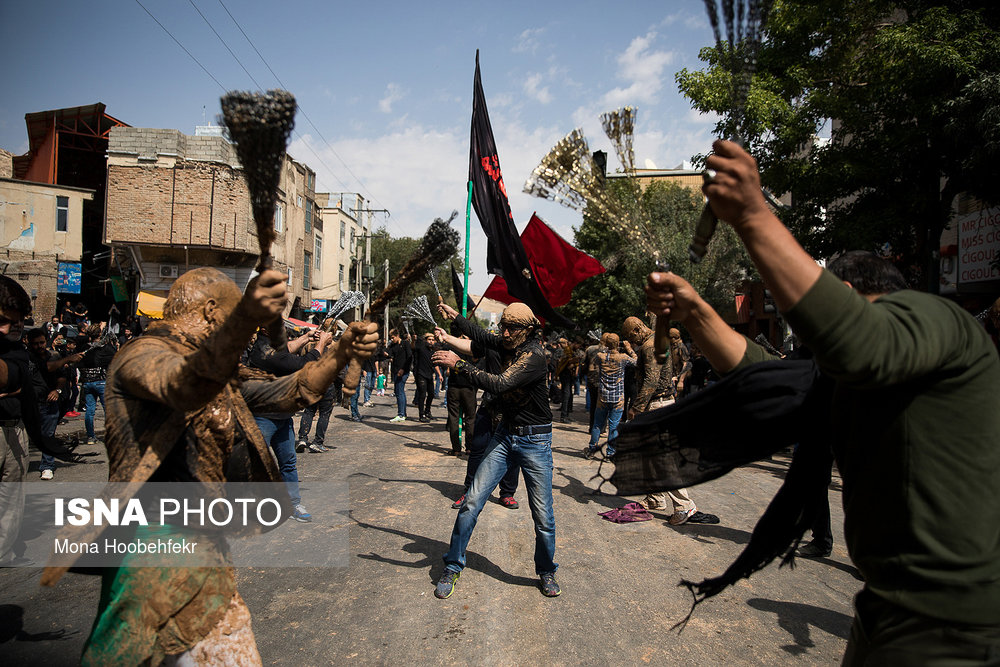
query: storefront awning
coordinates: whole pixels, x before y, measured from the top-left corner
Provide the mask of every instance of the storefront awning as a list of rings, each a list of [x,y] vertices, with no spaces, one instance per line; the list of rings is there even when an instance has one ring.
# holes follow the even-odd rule
[[[155,319],[163,319],[163,305],[166,299],[167,291],[163,290],[148,290],[139,292],[137,298],[137,315]]]

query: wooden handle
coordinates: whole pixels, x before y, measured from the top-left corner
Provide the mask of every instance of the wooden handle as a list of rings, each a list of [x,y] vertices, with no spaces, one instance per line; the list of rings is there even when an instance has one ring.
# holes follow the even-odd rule
[[[661,365],[666,363],[669,346],[669,320],[661,316],[657,318],[654,336],[654,350],[656,362]]]
[[[707,251],[707,247],[716,229],[718,221],[709,204],[705,204],[704,208],[698,222],[694,233],[692,242],[689,247],[689,258],[691,262],[696,264],[701,262]]]

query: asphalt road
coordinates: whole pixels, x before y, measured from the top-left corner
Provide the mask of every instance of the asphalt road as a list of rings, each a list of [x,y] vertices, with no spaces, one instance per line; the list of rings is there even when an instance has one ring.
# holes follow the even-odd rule
[[[450,600],[437,600],[433,594],[456,514],[450,503],[461,494],[466,460],[445,455],[450,447],[444,424],[445,409],[435,403],[433,423],[389,423],[396,405],[389,395],[377,398],[361,424],[348,421],[346,411],[336,407],[325,442],[337,448],[327,453],[298,455],[304,500],[316,522],[290,526],[297,531],[349,531],[347,566],[316,568],[239,568],[238,588],[249,606],[260,653],[267,665],[373,664],[582,665],[756,665],[839,664],[851,623],[851,600],[861,585],[842,545],[839,477],[834,473],[831,501],[836,545],[830,559],[798,559],[794,569],[771,566],[698,606],[682,634],[670,629],[690,611],[691,595],[677,582],[720,574],[743,549],[758,518],[783,481],[790,459],[781,454],[691,490],[698,508],[719,515],[721,524],[669,526],[664,512],[648,523],[612,524],[597,515],[628,500],[594,493],[597,464],[579,455],[588,438],[582,396],[570,423],[553,425],[554,497],[561,596],[550,600],[540,595],[533,567],[534,536],[523,485],[515,495],[523,507],[512,511],[492,501],[484,510],[469,547],[468,564]],[[0,665],[76,665],[96,610],[100,578],[71,572],[53,589],[39,587],[40,568],[0,568]],[[104,481],[108,472],[102,446],[80,448],[98,453],[92,463],[59,467],[56,481]],[[310,486],[333,480],[347,481],[347,509],[310,502]],[[60,432],[84,432],[80,417],[61,427]],[[38,453],[33,453],[29,481],[38,485]]]

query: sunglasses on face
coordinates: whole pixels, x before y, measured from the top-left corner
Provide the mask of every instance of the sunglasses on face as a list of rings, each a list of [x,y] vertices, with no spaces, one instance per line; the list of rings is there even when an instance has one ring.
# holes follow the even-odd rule
[[[506,331],[512,333],[517,333],[525,330],[529,327],[523,325],[515,324],[501,323],[498,328],[502,331]]]

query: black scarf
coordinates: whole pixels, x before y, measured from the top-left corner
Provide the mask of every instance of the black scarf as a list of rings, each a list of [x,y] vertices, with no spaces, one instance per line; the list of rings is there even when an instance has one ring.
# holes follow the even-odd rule
[[[780,360],[755,364],[729,375],[721,381],[670,406],[644,413],[621,427],[615,442],[615,470],[610,480],[621,495],[666,491],[692,486],[715,479],[740,466],[759,460],[791,445],[797,445],[785,481],[758,522],[746,547],[733,564],[720,576],[697,582],[683,580],[679,583],[690,590],[695,599],[688,616],[676,625],[684,627],[696,605],[782,556],[782,564],[793,564],[795,549],[803,534],[810,527],[827,492],[833,458],[829,434],[829,408],[833,382],[821,376],[813,360]]]

